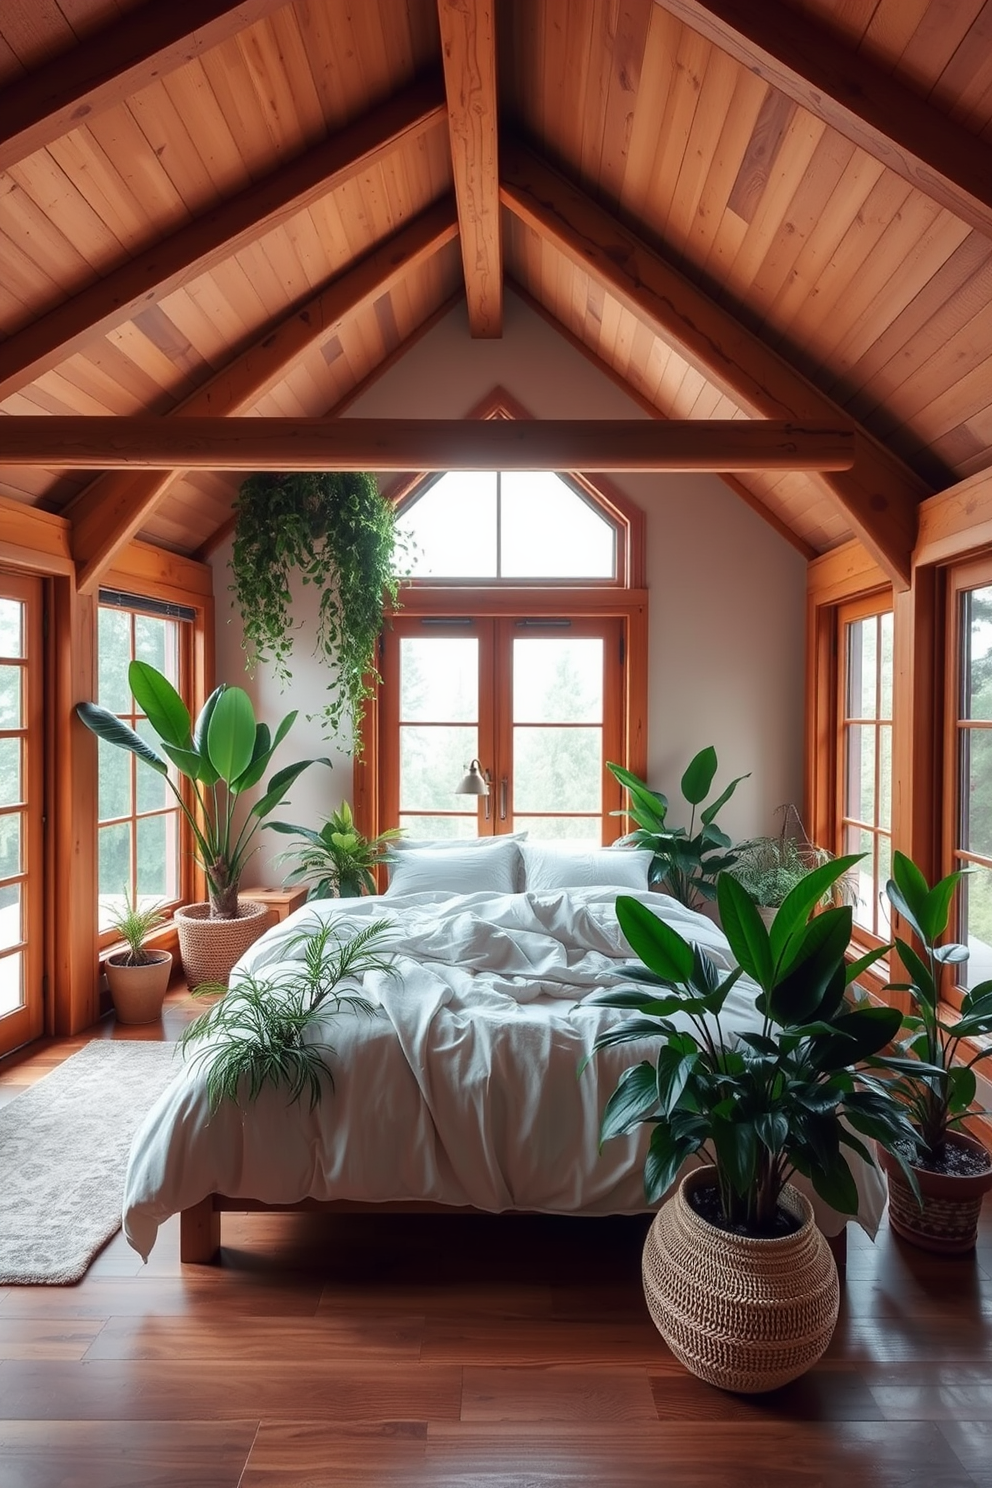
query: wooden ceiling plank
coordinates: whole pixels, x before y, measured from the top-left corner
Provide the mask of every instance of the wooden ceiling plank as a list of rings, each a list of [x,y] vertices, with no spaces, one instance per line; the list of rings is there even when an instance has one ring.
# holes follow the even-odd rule
[[[600,280],[634,313],[649,320],[667,340],[673,338],[684,356],[729,395],[757,416],[828,422],[840,413],[836,406],[782,358],[582,192],[518,143],[504,141],[502,199],[506,207]],[[857,462],[852,472],[823,477],[855,528],[900,586],[908,584],[919,500],[928,492],[924,483],[895,456],[859,429]]]
[[[222,369],[175,410],[188,416],[228,416],[239,412],[264,393],[313,343],[329,339],[364,307],[371,304],[392,285],[453,240],[458,229],[453,199],[446,199],[429,210],[334,281],[312,299],[261,337],[255,344]],[[80,592],[91,592],[116,555],[138,531],[179,473],[172,469],[164,474],[122,476],[113,471],[91,483],[72,504],[73,546]]]
[[[426,78],[295,160],[278,166],[271,174],[139,254],[0,343],[0,399],[56,363],[89,340],[128,319],[190,279],[237,252],[239,248],[291,218],[321,196],[348,183],[382,157],[440,122],[443,117],[443,96],[439,78]]]
[[[116,106],[136,91],[212,48],[286,3],[282,0],[172,0],[167,4],[153,0],[87,37],[80,43],[6,86],[0,134],[0,169],[4,169],[71,131],[94,114]]]
[[[502,334],[502,259],[498,181],[495,29],[493,0],[438,0],[450,143],[470,332],[474,338],[499,338]]]
[[[802,426],[781,420],[547,420],[248,418],[179,415],[166,418],[62,417],[4,419],[0,443],[0,461],[51,467],[128,470],[191,469],[260,470],[323,469],[387,471],[473,469],[618,471],[833,470],[849,468],[854,459],[855,432],[841,420],[831,427]]]
[[[663,6],[888,167],[905,180],[984,234],[992,234],[992,149],[862,53],[853,51],[810,15],[775,0],[765,0],[759,5],[743,0],[660,0]]]

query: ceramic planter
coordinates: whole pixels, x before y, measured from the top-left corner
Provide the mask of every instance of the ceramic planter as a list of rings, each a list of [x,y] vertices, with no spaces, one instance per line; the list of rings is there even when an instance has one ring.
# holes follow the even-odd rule
[[[833,1333],[839,1309],[839,1283],[835,1260],[824,1237],[816,1227],[808,1200],[789,1185],[783,1190],[782,1205],[803,1222],[796,1233],[782,1238],[756,1239],[719,1230],[697,1214],[686,1197],[693,1188],[713,1182],[714,1170],[707,1166],[686,1174],[674,1195],[659,1210],[648,1233],[641,1262],[644,1288],[650,1314],[673,1354],[696,1376],[725,1390],[755,1394],[780,1387],[804,1373],[821,1357]]]
[[[270,911],[265,904],[243,898],[240,903],[237,917],[232,919],[210,918],[210,905],[206,903],[192,904],[176,910],[175,917],[184,972],[190,990],[206,982],[218,982],[226,985],[232,967],[270,924]]]
[[[920,1187],[923,1203],[919,1204],[896,1161],[889,1153],[879,1150],[879,1160],[887,1175],[889,1196],[889,1222],[893,1231],[912,1244],[935,1253],[958,1254],[972,1250],[976,1245],[980,1212],[984,1196],[992,1187],[992,1164],[985,1172],[970,1176],[941,1174],[911,1165]],[[949,1138],[949,1143],[981,1152],[986,1151],[982,1143],[964,1132],[955,1132]]]
[[[125,1024],[140,1024],[153,1022],[159,1018],[171,975],[173,957],[169,951],[147,951],[148,961],[142,965],[123,965],[129,952],[112,953],[105,962],[105,970],[118,1021]]]

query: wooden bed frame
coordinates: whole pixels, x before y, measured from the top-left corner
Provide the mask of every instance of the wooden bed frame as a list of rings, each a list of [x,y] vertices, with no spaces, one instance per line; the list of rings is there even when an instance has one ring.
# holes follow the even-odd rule
[[[467,1206],[462,1207],[424,1201],[400,1201],[392,1203],[375,1203],[346,1200],[320,1200],[306,1199],[294,1204],[271,1204],[243,1198],[232,1198],[212,1193],[196,1205],[180,1212],[180,1259],[183,1264],[214,1264],[218,1261],[221,1244],[221,1215],[226,1212],[315,1213],[338,1214],[413,1214],[478,1215],[488,1212]],[[841,1276],[845,1273],[847,1254],[847,1226],[836,1235],[826,1237]],[[522,1214],[528,1211],[503,1211],[507,1215]]]

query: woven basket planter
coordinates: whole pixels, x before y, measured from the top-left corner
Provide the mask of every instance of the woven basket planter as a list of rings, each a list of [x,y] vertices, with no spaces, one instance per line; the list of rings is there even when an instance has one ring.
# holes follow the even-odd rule
[[[915,1246],[939,1254],[962,1254],[975,1248],[981,1209],[985,1194],[992,1188],[992,1167],[974,1176],[946,1175],[915,1167],[913,1169],[921,1190],[922,1206],[918,1203],[894,1158],[880,1149],[877,1155],[887,1174],[889,1199],[889,1224],[895,1233]],[[981,1142],[963,1132],[955,1132],[949,1140],[954,1144],[980,1151],[986,1150]]]
[[[192,904],[176,910],[175,917],[183,966],[188,985],[192,989],[206,982],[219,982],[226,985],[233,966],[270,924],[270,913],[266,905],[249,900],[241,900],[236,919],[210,919],[210,904],[204,903]]]
[[[837,1268],[827,1242],[815,1225],[809,1201],[789,1185],[783,1192],[781,1204],[804,1222],[795,1234],[782,1238],[754,1239],[718,1230],[695,1212],[686,1196],[694,1187],[713,1182],[714,1170],[708,1166],[690,1172],[654,1218],[646,1240],[642,1260],[644,1291],[651,1316],[673,1354],[696,1376],[725,1390],[755,1394],[778,1388],[803,1374],[822,1356],[833,1334],[840,1305]]]

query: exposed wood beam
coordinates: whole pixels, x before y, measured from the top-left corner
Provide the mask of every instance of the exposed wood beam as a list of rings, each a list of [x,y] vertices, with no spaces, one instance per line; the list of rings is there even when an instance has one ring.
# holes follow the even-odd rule
[[[958,217],[986,235],[992,235],[992,146],[932,106],[923,96],[884,71],[867,56],[852,51],[808,12],[773,0],[657,0],[661,5],[775,87]]]
[[[215,0],[152,0],[90,35],[74,47],[5,86],[0,127],[0,169],[4,169],[84,123],[89,116],[114,105],[284,5],[287,0]]]
[[[523,146],[503,140],[501,151],[501,201],[523,222],[587,272],[660,337],[674,345],[700,373],[754,416],[834,428],[849,422],[846,414],[788,363],[608,213]],[[919,502],[930,489],[906,466],[855,423],[856,458],[853,470],[815,477],[842,507],[856,533],[901,588],[909,586]]]
[[[662,420],[348,419],[291,418],[18,416],[0,420],[0,463],[91,469],[350,470],[399,471],[487,470],[677,471],[704,472],[780,469],[839,470],[849,468],[854,461],[854,435],[851,427],[804,428],[778,420]]]
[[[438,0],[451,152],[470,331],[477,338],[499,338],[502,333],[502,263],[497,149],[497,99],[493,0]]]
[[[160,300],[180,285],[235,253],[249,242],[369,168],[380,159],[439,124],[444,119],[444,96],[440,75],[425,78],[327,140],[153,245],[0,343],[0,399],[43,374],[80,347]]]
[[[457,219],[453,197],[438,203],[342,275],[292,315],[268,330],[255,344],[222,369],[174,410],[177,415],[226,417],[238,413],[262,395],[312,345],[331,338],[347,320],[382,297],[415,268],[432,257],[457,236]],[[73,522],[72,548],[77,567],[77,586],[81,592],[91,592],[123,546],[135,536],[182,470],[124,475],[113,470],[99,477],[76,498],[67,511]],[[0,448],[4,445],[10,419],[0,420]]]

